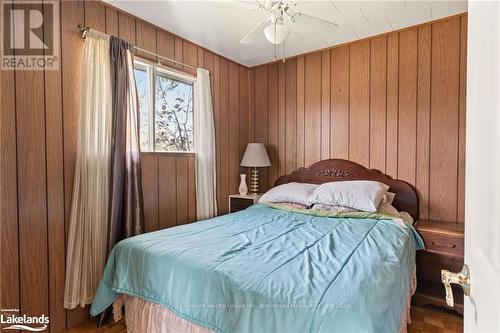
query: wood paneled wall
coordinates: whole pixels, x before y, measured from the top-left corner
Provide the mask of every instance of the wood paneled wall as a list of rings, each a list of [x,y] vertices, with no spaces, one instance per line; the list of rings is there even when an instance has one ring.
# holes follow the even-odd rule
[[[34,315],[47,314],[50,318],[50,332],[60,332],[88,318],[88,308],[69,311],[63,310],[66,242],[72,192],[76,149],[80,86],[80,63],[83,45],[76,26],[81,22],[97,30],[116,35],[140,47],[195,66],[201,66],[211,71],[217,144],[218,200],[220,212],[227,212],[227,195],[237,190],[240,158],[248,140],[249,94],[249,69],[237,64],[179,37],[99,2],[89,1],[61,1],[61,67],[59,71],[0,71],[1,91],[1,157],[1,233],[1,269],[0,308],[20,308],[21,314]],[[150,231],[196,220],[196,209],[194,179],[194,154],[158,154],[144,153],[143,158],[143,181],[145,204],[146,230]],[[175,67],[184,71],[182,66]]]
[[[143,48],[177,60],[209,69],[211,74],[216,133],[218,184],[217,196],[220,213],[228,212],[228,195],[237,191],[240,170],[239,163],[248,141],[266,142],[273,166],[264,171],[262,177],[265,186],[271,186],[277,177],[322,159],[333,157],[350,159],[414,184],[420,193],[422,217],[463,223],[465,130],[466,15],[286,60],[249,69],[98,1],[61,1],[61,69],[57,71],[0,71],[1,97],[1,187],[1,258],[0,307],[19,308],[22,313],[37,315],[44,313],[50,316],[50,332],[59,332],[86,319],[89,309],[63,310],[63,297],[66,244],[75,162],[80,86],[80,60],[83,43],[78,34],[77,24],[84,23],[98,30],[119,36]],[[143,182],[147,232],[196,220],[194,174],[194,155],[143,153]],[[176,65],[179,70],[188,70]]]
[[[295,169],[328,158],[342,158],[352,160],[370,168],[374,168],[415,185],[420,195],[420,217],[446,221],[464,223],[465,118],[467,15],[461,15],[412,28],[296,57],[283,62],[266,64],[251,69],[251,115],[249,127],[251,140],[266,143],[272,164],[263,174],[263,181],[269,188],[280,175],[289,173]]]

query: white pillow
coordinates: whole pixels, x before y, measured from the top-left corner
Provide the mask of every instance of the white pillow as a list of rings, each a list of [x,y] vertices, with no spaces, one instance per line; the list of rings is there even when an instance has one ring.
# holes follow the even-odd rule
[[[319,187],[319,185],[306,183],[291,182],[277,186],[264,193],[262,197],[259,199],[259,203],[278,203],[282,202],[302,204],[308,206],[308,199],[315,189]]]
[[[308,199],[308,204],[322,204],[348,207],[367,212],[376,212],[379,205],[389,188],[390,187],[380,182],[374,181],[358,180],[356,181],[342,181],[326,183],[319,186]]]

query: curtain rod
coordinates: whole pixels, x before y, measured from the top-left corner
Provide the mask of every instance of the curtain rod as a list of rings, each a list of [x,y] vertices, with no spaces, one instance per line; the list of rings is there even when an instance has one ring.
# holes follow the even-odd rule
[[[177,61],[176,60],[165,57],[153,52],[134,46],[135,51],[139,51],[150,54],[151,55],[176,64],[196,70],[197,70],[198,67],[197,67]],[[85,26],[79,23],[78,28],[80,29],[81,39],[85,39],[88,33],[91,29],[89,26]],[[98,31],[96,32],[103,33],[96,30],[92,29],[94,31]]]

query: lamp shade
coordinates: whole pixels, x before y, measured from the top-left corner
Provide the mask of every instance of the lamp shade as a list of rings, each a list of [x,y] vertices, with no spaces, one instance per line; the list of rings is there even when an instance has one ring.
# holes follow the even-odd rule
[[[249,143],[247,147],[243,157],[240,165],[244,167],[267,167],[271,166],[271,163],[263,143]]]

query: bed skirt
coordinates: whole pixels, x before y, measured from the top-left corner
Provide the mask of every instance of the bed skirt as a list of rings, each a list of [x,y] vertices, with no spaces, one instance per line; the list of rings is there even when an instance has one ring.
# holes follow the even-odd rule
[[[146,301],[140,298],[126,295],[122,295],[113,303],[113,313],[115,322],[121,320],[123,316],[123,307],[125,307],[127,332],[132,333],[213,333],[213,331],[190,322],[176,315],[166,308],[154,303]],[[410,313],[411,299],[416,289],[416,269],[414,266],[410,280],[410,290],[405,303],[399,333],[407,333],[407,324],[411,323]]]

